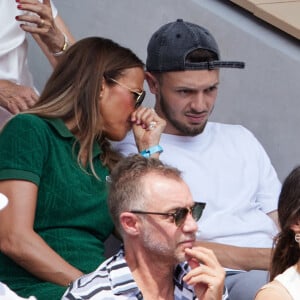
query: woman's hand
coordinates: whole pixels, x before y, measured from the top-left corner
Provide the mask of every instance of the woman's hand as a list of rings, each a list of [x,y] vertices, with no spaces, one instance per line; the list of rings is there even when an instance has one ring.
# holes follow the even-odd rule
[[[148,148],[159,144],[161,134],[164,130],[166,125],[166,121],[157,115],[154,109],[145,107],[140,107],[132,113],[131,120],[133,124],[133,131],[135,139],[139,152]]]
[[[44,0],[41,2],[37,0],[17,0],[18,4],[17,8],[25,13],[16,16],[16,20],[21,22],[20,27],[25,31],[35,35],[38,35],[43,43],[46,44],[50,52],[55,53],[59,52],[62,50],[65,43],[65,38],[63,33],[58,27],[52,14],[52,12],[50,0]]]

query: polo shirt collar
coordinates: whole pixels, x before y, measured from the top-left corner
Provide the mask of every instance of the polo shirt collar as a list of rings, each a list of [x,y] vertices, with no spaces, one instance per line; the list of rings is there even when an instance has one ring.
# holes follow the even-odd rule
[[[73,134],[70,131],[62,120],[63,119],[57,118],[45,118],[45,119],[58,133],[61,137],[68,138],[75,138]]]
[[[73,138],[74,140],[76,139],[75,137],[67,127],[61,118],[45,118],[45,121],[49,123],[57,132],[61,137],[66,138]],[[93,157],[95,157],[102,153],[102,152],[98,143],[94,143],[93,150]]]

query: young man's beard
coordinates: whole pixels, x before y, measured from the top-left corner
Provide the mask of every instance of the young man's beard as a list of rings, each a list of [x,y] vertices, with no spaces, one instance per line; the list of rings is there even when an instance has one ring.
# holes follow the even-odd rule
[[[183,135],[186,136],[195,136],[201,134],[204,130],[207,123],[207,121],[204,123],[198,126],[194,126],[194,127],[186,125],[179,121],[173,118],[172,114],[172,110],[167,102],[164,98],[162,94],[160,94],[160,108],[168,122]]]

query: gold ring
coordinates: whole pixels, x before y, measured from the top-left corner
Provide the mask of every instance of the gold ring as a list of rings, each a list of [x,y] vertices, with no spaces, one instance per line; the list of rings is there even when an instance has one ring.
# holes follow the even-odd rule
[[[41,18],[40,21],[40,27],[43,27],[45,23],[44,19]]]

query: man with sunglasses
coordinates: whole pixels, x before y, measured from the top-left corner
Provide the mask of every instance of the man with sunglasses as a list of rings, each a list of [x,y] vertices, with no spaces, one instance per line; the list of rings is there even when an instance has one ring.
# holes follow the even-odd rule
[[[139,155],[133,155],[121,161],[113,171],[109,179],[110,188],[108,200],[108,205],[116,228],[122,237],[124,244],[119,253],[107,260],[97,268],[95,272],[85,275],[71,284],[62,299],[88,299],[92,300],[109,299],[187,299],[195,299],[208,300],[227,299],[226,289],[224,293],[224,283],[225,273],[212,251],[199,246],[194,247],[198,223],[206,203],[194,202],[188,187],[181,177],[179,170],[165,165],[157,159],[144,157]]]
[[[267,282],[273,238],[276,234],[277,208],[278,197],[281,186],[276,173],[264,149],[251,132],[241,126],[224,124],[208,121],[214,107],[217,96],[220,68],[244,68],[244,62],[221,60],[218,46],[214,38],[208,30],[198,25],[180,20],[161,26],[152,36],[148,45],[146,66],[147,70],[146,77],[150,90],[156,96],[155,109],[158,115],[166,120],[167,124],[160,140],[160,148],[164,150],[159,156],[161,160],[183,171],[184,179],[189,186],[195,201],[200,197],[207,203],[205,214],[198,223],[201,233],[199,243],[203,246],[213,250],[221,264],[227,268],[226,284],[231,300],[252,300],[260,287]],[[131,134],[115,147],[125,154],[136,152],[133,136]],[[157,130],[153,128],[152,135]]]

